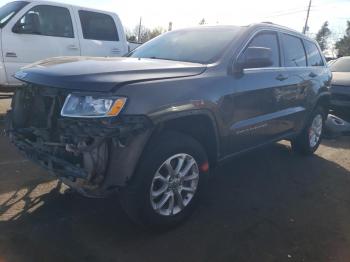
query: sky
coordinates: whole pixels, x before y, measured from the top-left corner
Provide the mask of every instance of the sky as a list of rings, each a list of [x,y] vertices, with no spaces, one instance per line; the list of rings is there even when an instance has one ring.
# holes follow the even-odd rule
[[[61,2],[103,10],[107,10],[118,14],[126,28],[132,30],[139,22],[140,17],[142,17],[142,24],[150,28],[159,27],[167,28],[170,21],[173,23],[173,29],[194,26],[198,25],[199,21],[204,18],[208,24],[246,25],[252,23],[264,21],[268,21],[282,25],[301,31],[304,25],[309,0],[242,0],[238,1],[234,0],[216,0],[212,1],[198,0],[88,0],[55,0]],[[346,26],[346,21],[350,19],[350,0],[313,0],[311,10],[309,22],[310,34],[312,36],[318,31],[322,24],[326,21],[330,22],[330,27],[334,33],[333,38],[337,39],[344,33]],[[6,4],[9,0],[0,0],[0,5]]]

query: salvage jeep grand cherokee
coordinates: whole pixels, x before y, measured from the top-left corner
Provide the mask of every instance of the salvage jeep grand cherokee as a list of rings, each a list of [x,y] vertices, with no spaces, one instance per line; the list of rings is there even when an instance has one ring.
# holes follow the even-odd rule
[[[28,84],[16,91],[7,122],[7,132],[13,143],[31,159],[54,173],[66,184],[87,196],[102,197],[117,191],[123,207],[133,220],[147,226],[159,228],[175,225],[186,218],[193,210],[199,199],[208,176],[209,168],[233,156],[282,139],[290,140],[294,150],[306,154],[312,154],[319,146],[328,109],[331,74],[317,44],[312,40],[294,31],[268,23],[263,23],[244,27],[224,26],[202,27],[169,32],[148,42],[123,58],[97,58],[65,57],[41,61],[17,73],[16,77]]]

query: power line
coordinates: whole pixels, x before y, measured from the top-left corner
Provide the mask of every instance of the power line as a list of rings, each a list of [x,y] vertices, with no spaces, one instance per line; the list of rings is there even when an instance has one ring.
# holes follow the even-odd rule
[[[298,12],[303,11],[306,9],[303,7],[299,7],[297,8],[285,9],[273,12],[270,15],[274,16],[272,15],[277,15],[282,14],[288,12],[286,13],[293,12]]]
[[[263,17],[261,18],[265,18],[264,19],[277,17],[289,15],[300,13],[302,13],[308,10],[306,9],[302,9],[304,10],[294,11],[286,12],[274,15],[271,15]]]

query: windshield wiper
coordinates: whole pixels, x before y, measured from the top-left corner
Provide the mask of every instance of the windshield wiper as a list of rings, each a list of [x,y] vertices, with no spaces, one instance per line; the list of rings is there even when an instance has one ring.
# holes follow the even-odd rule
[[[168,58],[164,58],[153,56],[151,57],[142,57],[144,58],[153,59],[166,60],[170,61],[183,62],[188,62],[186,61],[179,60]]]

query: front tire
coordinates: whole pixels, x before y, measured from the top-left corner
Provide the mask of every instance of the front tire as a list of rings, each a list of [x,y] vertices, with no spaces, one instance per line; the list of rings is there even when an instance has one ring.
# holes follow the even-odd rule
[[[189,136],[175,132],[167,132],[162,134],[157,138],[151,140],[145,151],[135,174],[129,185],[121,192],[120,197],[121,205],[128,215],[136,222],[146,227],[161,230],[176,226],[192,214],[204,189],[208,175],[208,159],[205,151],[199,142]]]
[[[324,132],[325,122],[326,115],[324,111],[321,107],[317,107],[313,112],[308,122],[303,130],[296,138],[291,141],[292,149],[297,152],[306,155],[310,155],[314,153],[318,148],[322,140]]]

